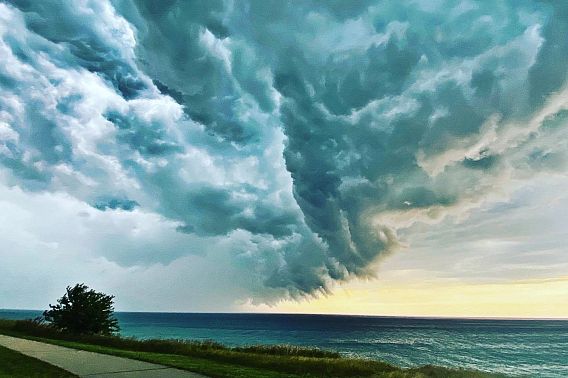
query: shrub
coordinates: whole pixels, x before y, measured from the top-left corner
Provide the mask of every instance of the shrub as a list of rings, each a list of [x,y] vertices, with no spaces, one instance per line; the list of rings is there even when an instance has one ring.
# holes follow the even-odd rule
[[[119,331],[118,321],[114,316],[113,300],[114,296],[98,292],[88,288],[85,284],[77,284],[73,287],[68,286],[64,295],[58,300],[56,305],[49,305],[50,309],[43,312],[43,317],[51,326],[62,331],[74,334],[107,335],[112,335]]]

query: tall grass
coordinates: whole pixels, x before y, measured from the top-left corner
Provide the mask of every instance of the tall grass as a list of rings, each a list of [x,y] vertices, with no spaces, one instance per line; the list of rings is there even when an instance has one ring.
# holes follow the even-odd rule
[[[229,347],[212,340],[197,341],[193,340],[171,339],[139,339],[126,337],[94,335],[78,335],[62,332],[46,324],[33,320],[0,320],[0,328],[9,329],[26,335],[93,344],[132,350],[177,354],[195,353],[201,351],[205,352],[218,351],[260,354],[283,356],[324,358],[339,358],[340,354],[336,352],[323,350],[318,348],[289,345],[254,345],[239,347]]]
[[[17,335],[23,335],[41,338],[61,340],[133,351],[160,353],[203,358],[220,362],[304,375],[329,376],[370,376],[377,372],[395,371],[400,369],[382,362],[369,360],[344,359],[336,352],[326,351],[316,348],[309,348],[287,345],[258,345],[242,347],[228,347],[213,341],[199,341],[154,339],[142,340],[133,338],[113,336],[85,335],[77,335],[65,333],[47,325],[29,320],[8,321],[4,320],[0,322],[0,330]]]
[[[175,355],[212,361],[225,365],[225,369],[238,366],[255,368],[270,372],[278,372],[305,377],[463,377],[486,377],[495,376],[486,373],[429,366],[412,369],[404,369],[379,361],[341,357],[337,352],[287,345],[258,345],[239,347],[229,347],[213,341],[199,341],[154,339],[142,340],[127,337],[88,335],[75,335],[62,332],[48,325],[29,320],[0,320],[0,333],[70,342],[70,346],[79,348],[92,345],[126,351],[158,353],[162,356]]]
[[[318,348],[310,348],[297,346],[295,345],[282,344],[280,345],[252,345],[241,347],[234,347],[230,349],[239,352],[261,354],[288,356],[300,356],[304,357],[327,358],[336,359],[341,357],[339,353],[334,351],[323,350]]]

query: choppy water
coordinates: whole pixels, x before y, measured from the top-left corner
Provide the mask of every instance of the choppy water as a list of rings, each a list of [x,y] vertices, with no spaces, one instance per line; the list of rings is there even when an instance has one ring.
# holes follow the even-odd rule
[[[406,367],[428,364],[468,368],[517,375],[540,377],[568,377],[568,321],[558,320],[484,320],[462,319],[429,319],[382,317],[318,315],[164,313],[135,313],[123,312],[117,314],[123,335],[144,338],[210,339],[229,345],[258,344],[278,344],[285,343],[314,346],[338,351],[346,355],[386,360],[397,365]],[[39,311],[0,310],[0,318],[28,318],[40,315]]]

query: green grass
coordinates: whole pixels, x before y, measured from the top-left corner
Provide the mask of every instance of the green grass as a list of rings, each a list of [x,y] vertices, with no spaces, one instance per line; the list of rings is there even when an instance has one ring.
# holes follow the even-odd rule
[[[212,341],[200,342],[180,340],[141,340],[130,338],[99,336],[80,336],[61,333],[52,328],[29,321],[16,321],[0,320],[0,333],[32,339],[73,348],[114,355],[156,363],[196,372],[213,377],[434,377],[438,378],[471,377],[492,377],[496,376],[480,372],[450,369],[433,366],[428,366],[412,369],[403,369],[380,361],[342,357],[336,352],[285,345],[277,346],[255,346],[231,348]]]
[[[74,377],[76,376],[56,367],[31,357],[26,356],[18,352],[2,347],[0,347],[0,377]]]

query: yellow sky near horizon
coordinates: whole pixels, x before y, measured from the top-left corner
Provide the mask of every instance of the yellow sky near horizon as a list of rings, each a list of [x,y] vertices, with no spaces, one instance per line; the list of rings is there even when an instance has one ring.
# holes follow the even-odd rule
[[[241,306],[243,311],[351,314],[397,316],[458,317],[551,318],[568,318],[568,262],[566,246],[566,206],[568,198],[565,194],[566,178],[542,181],[531,188],[517,194],[524,200],[509,200],[508,206],[489,204],[472,212],[467,219],[456,221],[449,219],[445,223],[436,225],[418,224],[403,239],[405,247],[381,260],[376,268],[377,280],[359,280],[337,284],[332,294],[309,300],[281,302],[275,306],[245,304]]]
[[[387,282],[382,280],[346,283],[335,289],[333,294],[312,300],[286,301],[272,307],[265,305],[242,305],[242,311],[296,313],[345,314],[397,316],[462,317],[552,318],[568,318],[568,276],[558,278],[522,280],[494,283],[431,282],[422,284],[414,283],[410,284]]]

